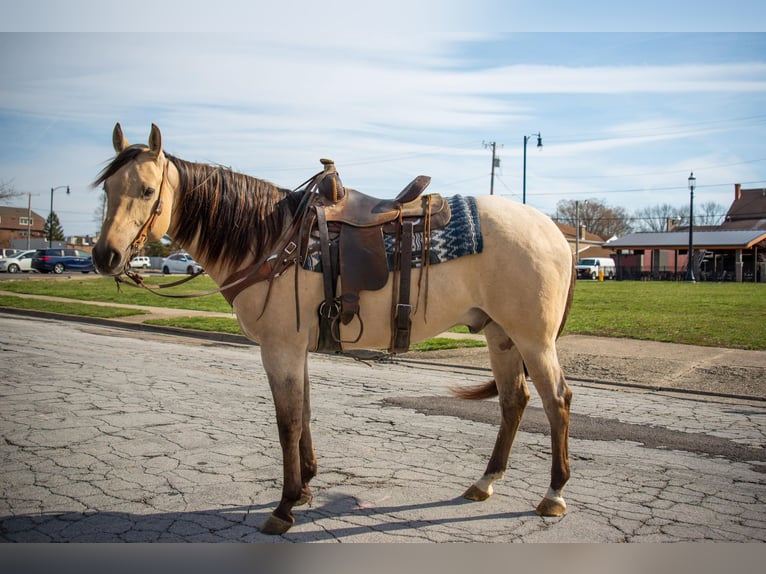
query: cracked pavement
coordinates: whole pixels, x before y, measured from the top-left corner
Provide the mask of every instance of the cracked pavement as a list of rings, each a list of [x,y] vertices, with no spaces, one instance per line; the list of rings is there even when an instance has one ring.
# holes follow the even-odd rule
[[[313,355],[310,359],[314,437],[319,467],[312,506],[296,509],[296,525],[283,537],[266,537],[258,530],[278,501],[281,485],[281,458],[273,406],[257,347],[53,320],[0,316],[0,469],[0,542],[398,542],[583,542],[766,541],[766,410],[764,402],[575,386],[572,413],[592,419],[593,427],[570,439],[572,477],[565,491],[570,510],[563,518],[540,518],[533,509],[548,487],[550,461],[549,439],[543,428],[521,426],[508,471],[489,500],[479,503],[462,500],[462,492],[482,474],[497,434],[497,425],[449,405],[435,412],[436,397],[448,397],[448,385],[483,382],[486,374],[457,369],[426,368],[395,362],[372,367],[352,360]],[[641,429],[683,433],[700,442],[689,448],[642,440],[641,435],[605,440],[598,428],[617,423]],[[725,448],[707,449],[709,443],[732,443],[740,454],[729,457]],[[540,403],[531,384],[530,418]]]

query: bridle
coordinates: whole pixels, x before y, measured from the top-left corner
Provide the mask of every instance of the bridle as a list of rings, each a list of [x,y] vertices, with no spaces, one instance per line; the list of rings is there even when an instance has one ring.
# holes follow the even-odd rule
[[[167,172],[169,160],[166,159],[162,171],[162,176],[158,192],[157,198],[152,208],[150,215],[139,230],[136,236],[129,246],[129,256],[125,268],[129,267],[129,261],[140,253],[146,242],[149,234],[154,226],[158,218],[162,214],[163,204],[163,193],[167,179]]]

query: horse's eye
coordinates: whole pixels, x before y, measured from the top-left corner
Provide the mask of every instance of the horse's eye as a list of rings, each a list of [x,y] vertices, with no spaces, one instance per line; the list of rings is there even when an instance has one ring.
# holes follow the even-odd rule
[[[151,187],[148,187],[144,189],[143,194],[143,198],[146,199],[150,199],[154,194],[155,193],[155,189]]]

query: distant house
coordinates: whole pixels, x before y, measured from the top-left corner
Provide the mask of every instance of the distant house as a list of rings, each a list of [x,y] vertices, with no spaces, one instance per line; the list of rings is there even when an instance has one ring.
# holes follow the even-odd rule
[[[44,238],[45,218],[32,211],[31,212],[26,208],[10,207],[0,206],[0,247],[7,248],[25,248],[28,241],[32,248],[35,248],[37,242]]]
[[[735,198],[726,215],[724,221],[721,225],[721,229],[766,229],[766,188],[742,190],[740,184],[735,184]]]
[[[563,223],[555,222],[557,226],[564,236],[569,244],[573,254],[577,252],[577,259],[592,257],[611,257],[611,249],[603,247],[605,238],[589,232],[581,224],[579,236],[576,233],[574,227]]]
[[[722,224],[716,227],[693,227],[694,275],[696,280],[710,280],[757,281],[766,282],[766,189],[742,190],[740,184],[736,184],[734,200]],[[617,277],[624,279],[685,279],[688,260],[689,226],[660,233],[634,233],[603,244],[614,254],[617,264]]]

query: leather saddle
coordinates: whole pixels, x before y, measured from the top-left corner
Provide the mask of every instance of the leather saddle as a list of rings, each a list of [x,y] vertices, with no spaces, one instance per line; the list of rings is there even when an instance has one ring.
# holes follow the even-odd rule
[[[355,343],[361,338],[364,326],[359,315],[359,293],[365,290],[378,290],[385,286],[389,278],[389,259],[385,247],[384,234],[394,238],[393,267],[395,284],[392,317],[392,329],[391,352],[404,352],[409,348],[412,305],[410,301],[410,289],[413,237],[415,233],[423,233],[422,272],[427,272],[431,230],[446,226],[451,216],[448,201],[438,194],[422,195],[430,182],[431,177],[420,175],[408,184],[394,199],[379,199],[343,186],[332,160],[323,159],[324,171],[317,176],[316,187],[317,198],[312,208],[316,214],[316,228],[311,232],[319,236],[324,284],[325,299],[320,308],[320,338],[317,351],[342,351],[342,343]],[[348,326],[356,317],[359,321],[358,337],[350,341],[341,341],[338,322]],[[336,293],[340,282],[340,295]]]

